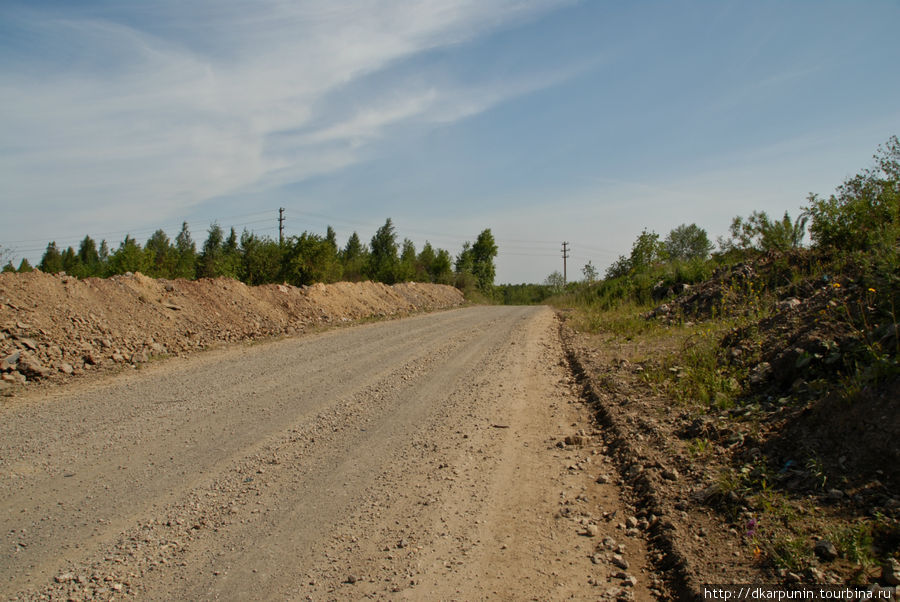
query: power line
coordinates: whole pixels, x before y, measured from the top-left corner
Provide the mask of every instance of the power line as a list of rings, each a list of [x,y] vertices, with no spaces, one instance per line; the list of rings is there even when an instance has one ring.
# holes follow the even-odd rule
[[[284,241],[285,229],[295,222],[311,221],[322,226],[333,224],[358,229],[362,227],[375,229],[380,226],[380,222],[340,218],[312,212],[291,210],[291,217],[287,217],[285,208],[280,206],[276,225],[271,222],[271,209],[214,219],[211,223],[223,223],[233,228],[243,228],[253,233],[262,232],[270,235],[277,231],[279,242]],[[557,244],[547,240],[532,240],[513,238],[498,238],[499,256],[545,258],[551,258],[555,253],[550,246]],[[438,248],[457,248],[465,242],[477,239],[477,235],[462,235],[457,233],[415,229],[404,229],[401,234],[424,239]],[[62,247],[73,246],[83,239],[83,235],[76,236],[50,237],[43,239],[29,239],[10,241],[4,245],[17,255],[30,255],[45,250],[47,241],[54,240]],[[98,239],[126,235],[141,238],[159,230],[169,231],[180,228],[184,220],[161,227],[150,227],[95,233],[90,235]],[[571,255],[571,243],[565,240],[562,250],[564,265],[564,278],[567,279],[567,259],[589,260],[593,258]],[[607,256],[615,256],[616,252],[578,242],[577,246],[580,250]],[[252,228],[261,224],[272,224],[267,228]],[[231,220],[247,220],[230,224]],[[17,243],[24,246],[16,248]]]
[[[161,226],[152,227],[132,228],[115,231],[96,232],[92,235],[96,237],[101,237],[128,234],[138,234],[144,232],[151,234],[157,230],[161,229],[165,230],[179,228],[187,220],[182,220],[177,223],[171,223]],[[69,235],[43,238],[39,239],[28,239],[9,241],[5,241],[9,244],[14,244],[37,243],[50,240],[64,241],[71,240],[79,240],[83,239],[83,235]],[[269,210],[265,210],[247,214],[218,218],[211,223],[241,219],[269,214]],[[261,221],[240,223],[235,225],[247,225],[253,223],[261,223]]]

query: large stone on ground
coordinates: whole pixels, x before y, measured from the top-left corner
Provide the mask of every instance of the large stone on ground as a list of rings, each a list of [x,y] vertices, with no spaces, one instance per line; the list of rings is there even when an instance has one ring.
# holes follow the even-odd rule
[[[11,354],[0,360],[0,371],[5,372],[15,371],[19,360],[21,356],[21,352],[17,351],[17,352]]]
[[[815,543],[814,550],[815,554],[821,559],[827,561],[834,560],[838,555],[837,549],[833,543],[827,540],[820,540]]]
[[[900,562],[893,558],[890,558],[882,567],[882,579],[887,585],[896,586],[900,585]]]
[[[49,370],[36,358],[30,354],[23,352],[20,357],[17,366],[17,370],[21,373],[30,378],[41,378],[46,376]]]

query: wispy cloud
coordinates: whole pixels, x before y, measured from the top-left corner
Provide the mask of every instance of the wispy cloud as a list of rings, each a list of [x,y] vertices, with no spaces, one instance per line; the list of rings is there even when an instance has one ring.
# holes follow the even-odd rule
[[[366,148],[392,127],[408,123],[444,123],[470,116],[516,95],[553,82],[551,77],[520,83],[476,87],[447,80],[431,83],[426,75],[400,89],[385,89],[375,75],[425,52],[470,40],[535,16],[560,4],[557,0],[506,0],[488,3],[470,0],[350,2],[314,1],[299,3],[276,0],[261,3],[226,0],[213,2],[164,2],[130,12],[118,6],[77,10],[61,3],[56,13],[9,5],[1,13],[15,23],[21,36],[0,48],[8,57],[0,63],[0,182],[4,202],[40,206],[65,225],[76,211],[88,222],[105,222],[125,214],[165,219],[212,198],[246,188],[263,188],[343,168],[365,157]],[[365,89],[373,101],[335,109],[328,100],[364,77],[372,80]]]

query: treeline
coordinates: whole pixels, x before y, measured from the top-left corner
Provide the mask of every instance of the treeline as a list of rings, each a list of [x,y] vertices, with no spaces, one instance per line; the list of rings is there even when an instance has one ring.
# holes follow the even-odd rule
[[[805,248],[816,254],[820,269],[833,272],[850,271],[875,292],[868,304],[882,308],[886,318],[896,323],[895,312],[900,303],[900,156],[900,140],[893,135],[874,155],[875,165],[847,179],[828,198],[810,194],[800,216],[793,220],[787,211],[780,219],[770,217],[766,212],[754,211],[748,217],[738,216],[733,219],[728,235],[717,239],[718,249],[709,240],[706,231],[694,224],[677,226],[664,238],[652,230],[644,229],[634,242],[630,253],[619,257],[607,270],[602,281],[594,282],[595,271],[590,264],[584,268],[585,280],[581,283],[568,283],[566,291],[586,293],[592,301],[607,309],[624,300],[647,304],[652,301],[652,291],[673,284],[690,284],[707,279],[717,267],[738,262],[767,253],[783,254]],[[545,281],[546,285],[560,289],[561,274],[554,273]]]
[[[492,299],[498,303],[506,305],[534,305],[541,304],[547,299],[560,292],[557,288],[549,285],[543,284],[521,283],[523,284],[503,284],[495,286]]]
[[[466,242],[454,259],[446,249],[435,248],[427,241],[419,252],[408,238],[400,242],[390,217],[366,245],[355,231],[343,247],[339,247],[334,229],[329,226],[324,236],[308,232],[279,241],[245,231],[239,236],[233,227],[227,235],[216,222],[209,227],[206,240],[198,251],[185,221],[173,242],[163,230],[157,230],[143,245],[128,235],[113,252],[104,239],[99,245],[89,235],[84,238],[77,249],[70,247],[60,251],[55,242],[49,243],[38,266],[45,273],[63,272],[80,278],[109,276],[131,272],[141,272],[153,278],[186,279],[228,277],[240,280],[250,285],[285,282],[299,286],[322,282],[373,280],[388,284],[410,281],[456,285],[463,290],[474,289],[489,291],[493,286],[495,274],[494,260],[498,251],[490,229],[483,230],[474,243]],[[4,272],[27,272],[35,269],[24,258],[17,269],[9,261],[3,268]]]

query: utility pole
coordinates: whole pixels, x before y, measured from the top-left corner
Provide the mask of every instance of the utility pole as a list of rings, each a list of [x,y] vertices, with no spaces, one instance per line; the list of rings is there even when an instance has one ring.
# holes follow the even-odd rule
[[[568,252],[569,250],[568,245],[570,244],[566,241],[562,243],[562,256],[564,264],[564,284],[568,283],[567,282],[567,264],[566,259],[570,256]]]
[[[284,239],[284,212],[285,210],[282,206],[279,210],[279,216],[278,220],[279,228],[279,245],[283,247]]]

